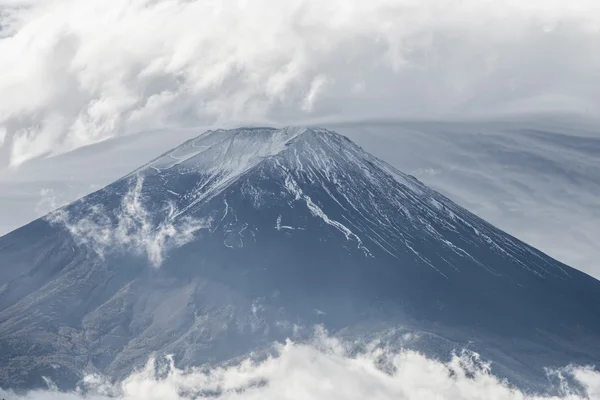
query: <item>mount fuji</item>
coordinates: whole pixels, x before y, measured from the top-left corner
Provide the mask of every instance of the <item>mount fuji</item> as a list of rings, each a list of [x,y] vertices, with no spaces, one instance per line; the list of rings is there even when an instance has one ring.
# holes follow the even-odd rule
[[[0,387],[21,389],[45,386],[49,379],[62,389],[73,389],[86,373],[101,373],[118,381],[146,362],[151,354],[172,354],[177,366],[217,364],[266,348],[275,340],[309,338],[317,325],[334,334],[354,338],[384,337],[389,343],[412,348],[442,359],[463,348],[475,351],[491,362],[493,371],[518,387],[544,387],[546,367],[597,363],[600,359],[600,281],[551,258],[489,224],[418,181],[374,157],[340,134],[320,128],[242,128],[210,131],[166,153],[110,185],[0,238]],[[405,332],[417,333],[407,342]]]

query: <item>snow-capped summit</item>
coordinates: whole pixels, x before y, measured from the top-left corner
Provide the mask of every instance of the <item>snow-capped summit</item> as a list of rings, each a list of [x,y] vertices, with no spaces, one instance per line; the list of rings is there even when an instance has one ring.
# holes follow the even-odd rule
[[[419,340],[405,344],[438,356],[467,345],[492,360],[497,371],[519,385],[536,384],[543,376],[543,367],[573,362],[588,363],[600,359],[600,282],[549,257],[483,221],[409,175],[401,173],[337,133],[319,128],[245,128],[208,132],[168,152],[111,185],[26,226],[0,238],[0,386],[28,387],[41,384],[43,374],[66,388],[75,384],[83,372],[100,371],[118,379],[145,361],[152,352],[173,353],[179,366],[224,361],[291,336],[302,340],[317,323],[335,333],[357,336],[400,330],[420,331]]]

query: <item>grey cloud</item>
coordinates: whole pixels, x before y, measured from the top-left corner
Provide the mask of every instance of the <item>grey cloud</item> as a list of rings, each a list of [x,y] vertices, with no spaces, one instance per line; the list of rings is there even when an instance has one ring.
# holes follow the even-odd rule
[[[0,91],[11,94],[0,99],[0,128],[7,132],[4,146],[9,150],[8,162],[13,166],[40,155],[58,153],[120,135],[163,127],[206,125],[226,126],[254,122],[291,124],[376,117],[417,117],[466,116],[556,110],[594,114],[600,101],[598,92],[588,83],[600,80],[600,54],[595,50],[600,42],[600,5],[592,0],[572,2],[540,0],[464,1],[451,4],[443,0],[304,1],[183,1],[177,0],[99,1],[50,0],[37,2],[0,1],[0,23],[11,27],[0,41],[0,60],[3,66]]]

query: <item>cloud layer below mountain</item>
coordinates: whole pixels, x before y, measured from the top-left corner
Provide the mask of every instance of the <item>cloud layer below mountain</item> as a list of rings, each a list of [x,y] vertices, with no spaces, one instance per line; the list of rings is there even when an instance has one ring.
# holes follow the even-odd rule
[[[58,153],[120,135],[164,127],[208,125],[228,126],[252,122],[287,124],[380,117],[462,117],[557,110],[594,115],[600,102],[600,94],[590,82],[600,81],[600,4],[594,0],[565,1],[559,0],[468,0],[450,3],[443,0],[373,0],[369,1],[321,0],[114,0],[0,0],[0,92],[0,163],[18,165],[36,156]]]
[[[84,379],[79,392],[61,393],[52,390],[32,392],[20,397],[0,390],[2,397],[23,400],[106,400],[113,398],[128,400],[177,400],[207,398],[222,400],[247,399],[310,400],[314,399],[351,400],[376,399],[415,400],[419,399],[462,400],[490,399],[503,400],[578,400],[597,398],[600,394],[600,374],[589,367],[568,366],[562,369],[548,371],[549,383],[547,389],[556,395],[539,395],[524,392],[510,386],[490,373],[489,365],[479,359],[476,354],[463,352],[447,362],[436,361],[414,351],[392,351],[375,343],[367,344],[361,352],[355,352],[352,345],[319,332],[311,344],[302,344],[291,342],[276,345],[274,355],[262,361],[247,359],[218,368],[179,370],[171,363],[158,363],[151,359],[145,368],[133,374],[117,385],[111,384],[100,376],[89,376]]]

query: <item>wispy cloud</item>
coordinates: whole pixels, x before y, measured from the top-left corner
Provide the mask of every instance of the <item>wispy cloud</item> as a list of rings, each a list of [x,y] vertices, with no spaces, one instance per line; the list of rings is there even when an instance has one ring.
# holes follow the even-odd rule
[[[66,204],[66,202],[61,201],[55,192],[53,188],[43,188],[39,190],[40,199],[35,208],[36,213],[40,215],[44,215],[48,213],[57,209],[57,208]]]
[[[107,209],[106,205],[98,204],[86,205],[84,212],[71,213],[68,208],[61,208],[51,213],[46,217],[51,223],[62,226],[69,231],[77,244],[88,247],[101,257],[110,252],[121,251],[147,256],[149,262],[156,267],[161,265],[168,251],[181,246],[193,240],[196,232],[208,226],[208,221],[187,216],[175,220],[166,215],[163,220],[156,222],[156,216],[151,214],[144,204],[142,194],[143,178],[138,176],[132,179],[131,185],[120,205],[116,210]],[[167,204],[172,210],[173,204]]]
[[[73,0],[0,0],[0,92],[7,94],[0,99],[0,135],[10,150],[10,163],[14,166],[39,155],[60,152],[132,132],[168,126],[225,125],[249,122],[300,123],[320,118],[347,119],[374,117],[464,116],[494,113],[557,110],[596,113],[600,97],[591,82],[599,81],[600,57],[596,49],[600,39],[600,4],[594,0],[565,1],[559,0],[468,0],[449,3],[445,0],[297,1],[259,0],[137,0],[133,1]]]

